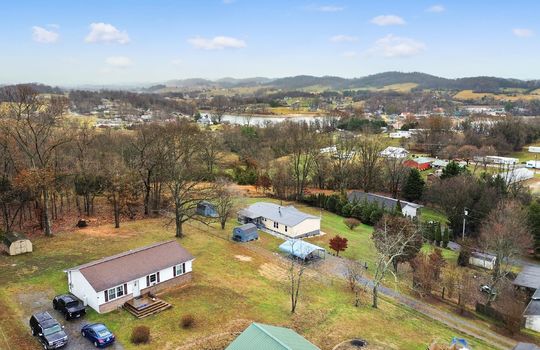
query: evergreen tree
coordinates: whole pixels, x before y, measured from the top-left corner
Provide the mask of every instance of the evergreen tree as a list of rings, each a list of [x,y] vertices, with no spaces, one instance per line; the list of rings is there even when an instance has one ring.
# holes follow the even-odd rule
[[[447,248],[450,239],[449,236],[449,231],[448,226],[445,226],[443,233],[442,240],[443,244],[443,248]]]
[[[403,197],[409,201],[414,201],[419,200],[422,196],[425,186],[425,182],[422,178],[421,174],[418,169],[412,168],[409,173],[407,177],[406,181],[402,190]]]
[[[435,224],[436,225],[435,232],[435,237],[436,245],[439,245],[442,240],[442,233],[441,226],[440,222]]]
[[[532,234],[534,238],[535,248],[535,254],[540,257],[540,203],[537,199],[529,205],[528,212],[528,223]]]
[[[400,201],[398,198],[394,211],[395,211],[395,215],[402,215],[402,206]]]
[[[446,166],[446,167],[442,169],[441,179],[449,178],[455,176],[459,175],[467,171],[466,168],[461,166],[461,165],[454,161],[450,161]]]

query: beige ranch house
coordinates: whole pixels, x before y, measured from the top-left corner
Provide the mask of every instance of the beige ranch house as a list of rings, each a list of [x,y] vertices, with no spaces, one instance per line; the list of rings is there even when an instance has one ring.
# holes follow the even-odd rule
[[[262,202],[258,202],[238,212],[238,221],[243,224],[252,223],[256,225],[259,229],[283,238],[301,238],[320,234],[321,220],[319,216],[310,215],[299,210],[292,206],[282,206],[272,203]]]
[[[68,282],[69,291],[99,313],[109,312],[122,306],[128,301],[150,292],[157,293],[162,289],[187,283],[192,279],[192,264],[194,257],[176,241],[172,240],[132,250],[98,260],[66,270]]]

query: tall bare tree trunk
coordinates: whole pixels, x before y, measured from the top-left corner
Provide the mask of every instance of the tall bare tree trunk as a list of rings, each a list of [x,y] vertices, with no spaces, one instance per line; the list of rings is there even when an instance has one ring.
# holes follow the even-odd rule
[[[48,190],[44,190],[43,193],[43,208],[42,213],[43,221],[42,219],[43,225],[43,230],[45,235],[48,236],[52,236],[52,230],[50,217],[49,210],[49,195]]]

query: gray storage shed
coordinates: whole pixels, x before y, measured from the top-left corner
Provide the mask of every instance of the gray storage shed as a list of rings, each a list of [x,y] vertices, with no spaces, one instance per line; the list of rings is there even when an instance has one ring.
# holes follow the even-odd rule
[[[21,233],[17,233],[11,232],[13,233],[5,233],[2,237],[1,241],[3,250],[10,255],[17,255],[25,253],[32,252],[33,249],[31,241],[24,235]]]
[[[246,242],[258,239],[258,231],[256,226],[252,223],[248,223],[241,226],[235,227],[233,230],[233,234],[232,238],[234,241],[241,242]]]

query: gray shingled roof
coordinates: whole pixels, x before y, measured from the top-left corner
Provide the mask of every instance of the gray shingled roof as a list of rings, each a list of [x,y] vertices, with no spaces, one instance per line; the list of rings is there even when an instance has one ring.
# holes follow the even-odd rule
[[[360,191],[351,191],[348,195],[349,202],[362,202],[367,200],[370,203],[375,202],[384,207],[388,209],[394,209],[397,204],[398,200],[393,198],[371,193],[368,193]],[[401,207],[410,206],[414,208],[420,208],[424,206],[414,203],[400,200]]]
[[[86,279],[96,292],[102,291],[122,284],[175,265],[192,260],[195,258],[176,241],[171,240],[132,250],[77,266],[66,271],[79,271]]]
[[[525,316],[540,316],[540,300],[534,300],[534,299],[529,302],[529,303],[523,314]]]
[[[516,278],[513,282],[514,286],[515,285],[532,289],[536,289],[540,288],[540,266],[526,265]]]
[[[292,206],[281,206],[276,204],[264,202],[258,202],[251,205],[246,209],[240,211],[239,214],[252,218],[263,217],[290,227],[295,226],[307,219],[319,219],[319,217],[302,212]]]

